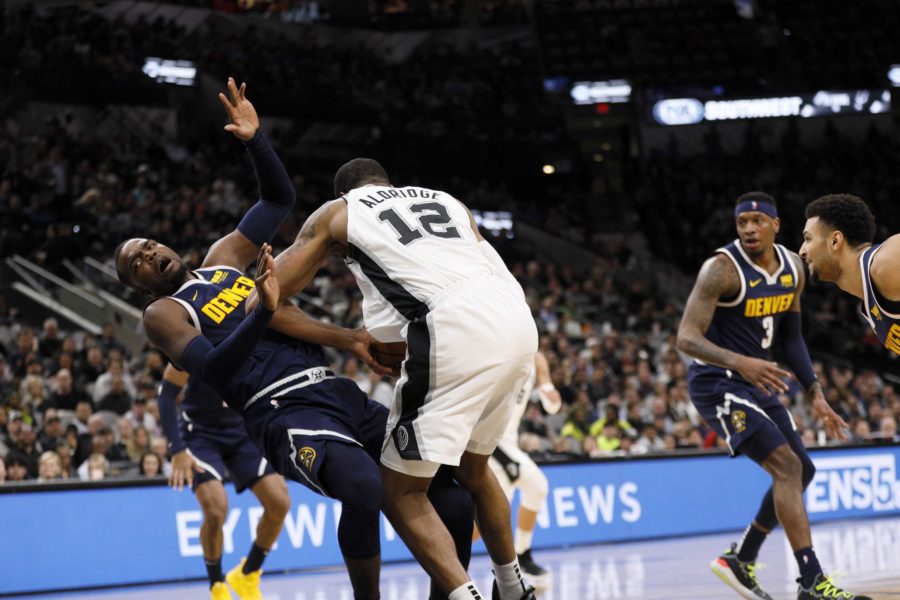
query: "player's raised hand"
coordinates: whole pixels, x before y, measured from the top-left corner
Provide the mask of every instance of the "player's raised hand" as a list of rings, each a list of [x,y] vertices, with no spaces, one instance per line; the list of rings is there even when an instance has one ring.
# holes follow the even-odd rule
[[[275,261],[271,254],[271,246],[264,243],[260,249],[257,264],[255,284],[259,297],[259,301],[266,309],[274,312],[278,308],[279,302],[279,285],[275,273]]]
[[[846,432],[849,428],[848,424],[833,410],[826,400],[820,386],[816,385],[814,390],[810,391],[810,402],[814,413],[817,418],[821,419],[825,426],[826,432],[829,438],[845,441],[848,439]]]
[[[198,473],[202,472],[202,468],[198,465],[195,459],[185,450],[177,453],[172,456],[171,471],[168,482],[170,487],[176,490],[180,491],[186,486],[191,487],[195,470]]]
[[[259,127],[259,118],[251,102],[245,97],[246,83],[242,83],[239,89],[234,79],[229,77],[227,83],[228,96],[221,92],[217,96],[225,108],[229,123],[223,128],[245,142],[252,139]]]
[[[780,393],[788,392],[789,387],[786,380],[792,375],[778,366],[775,362],[745,356],[741,356],[734,368],[749,382],[754,385],[765,394]]]

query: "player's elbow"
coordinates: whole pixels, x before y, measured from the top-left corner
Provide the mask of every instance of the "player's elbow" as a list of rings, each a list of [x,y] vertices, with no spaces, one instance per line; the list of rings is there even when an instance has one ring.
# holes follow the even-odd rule
[[[677,331],[675,345],[678,350],[686,354],[691,354],[694,347],[695,346],[693,333],[683,328],[679,328],[678,333]]]

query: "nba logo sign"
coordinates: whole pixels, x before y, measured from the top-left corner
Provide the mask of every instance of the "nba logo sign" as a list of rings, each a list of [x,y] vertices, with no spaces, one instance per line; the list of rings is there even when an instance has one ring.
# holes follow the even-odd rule
[[[752,201],[751,206],[752,204],[752,209],[754,210],[758,209],[758,202],[756,201]]]

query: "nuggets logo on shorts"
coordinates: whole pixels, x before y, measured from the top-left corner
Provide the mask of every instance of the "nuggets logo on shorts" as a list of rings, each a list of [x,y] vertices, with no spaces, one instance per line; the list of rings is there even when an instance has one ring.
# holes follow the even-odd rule
[[[297,452],[298,458],[298,463],[304,466],[308,471],[312,472],[312,466],[316,458],[316,451],[309,447],[303,447]]]
[[[746,412],[738,410],[733,412],[731,416],[731,420],[732,426],[736,433],[742,433],[746,428]]]

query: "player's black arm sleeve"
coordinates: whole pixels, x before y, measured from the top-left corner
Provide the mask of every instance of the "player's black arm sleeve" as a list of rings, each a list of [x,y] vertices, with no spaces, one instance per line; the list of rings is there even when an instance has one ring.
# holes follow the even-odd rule
[[[779,328],[780,345],[787,365],[797,377],[804,389],[808,391],[818,380],[813,369],[808,349],[802,337],[801,312],[791,311],[784,316]]]
[[[224,387],[237,373],[266,329],[274,313],[259,304],[225,340],[215,347],[205,336],[199,335],[193,338],[185,347],[180,360],[181,366],[189,373],[217,389]]]
[[[178,429],[176,399],[182,387],[164,379],[160,385],[157,395],[157,399],[162,429],[169,443],[169,451],[174,455],[184,450],[186,446]]]
[[[285,167],[265,135],[260,131],[245,145],[253,163],[259,185],[260,199],[245,215],[237,227],[240,232],[258,246],[270,241],[294,206],[296,193]]]

